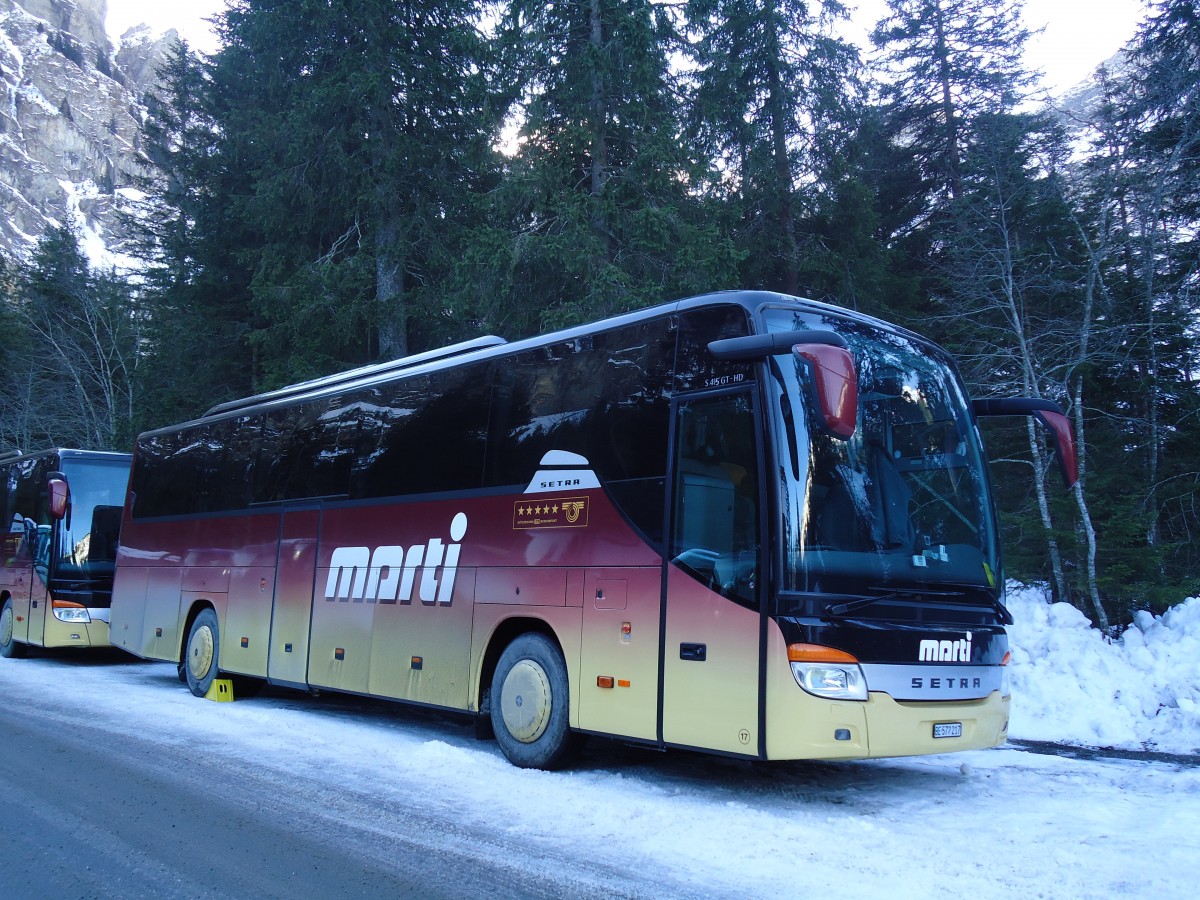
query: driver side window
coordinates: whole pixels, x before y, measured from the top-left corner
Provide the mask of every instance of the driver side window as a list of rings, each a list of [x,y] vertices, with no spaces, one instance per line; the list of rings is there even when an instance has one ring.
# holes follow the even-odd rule
[[[679,405],[676,424],[672,561],[709,587],[746,605],[757,605],[755,582],[760,541],[758,506],[759,489],[755,420],[749,393],[687,400]]]

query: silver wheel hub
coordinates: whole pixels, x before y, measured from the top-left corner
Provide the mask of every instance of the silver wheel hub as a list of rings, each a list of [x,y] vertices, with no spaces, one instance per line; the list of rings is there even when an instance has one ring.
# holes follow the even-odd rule
[[[547,673],[537,662],[523,658],[513,666],[504,679],[501,691],[501,714],[505,727],[511,736],[522,743],[532,743],[542,736],[548,726],[552,707],[552,691]]]
[[[13,615],[11,606],[5,606],[0,613],[0,645],[6,645],[10,643],[12,639],[14,627]]]

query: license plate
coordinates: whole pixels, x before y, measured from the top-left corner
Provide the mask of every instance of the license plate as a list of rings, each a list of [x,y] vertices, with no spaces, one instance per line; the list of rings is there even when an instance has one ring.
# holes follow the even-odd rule
[[[962,736],[962,723],[942,723],[933,725],[933,738],[953,738]]]

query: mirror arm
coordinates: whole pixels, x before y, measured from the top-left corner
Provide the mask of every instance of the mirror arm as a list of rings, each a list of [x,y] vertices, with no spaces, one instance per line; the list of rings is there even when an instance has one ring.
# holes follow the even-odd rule
[[[712,341],[708,345],[709,350],[716,358],[728,361],[739,361],[764,359],[771,356],[790,353],[793,346],[800,344],[819,344],[847,348],[845,340],[835,332],[823,330],[801,330],[788,332],[773,332]]]

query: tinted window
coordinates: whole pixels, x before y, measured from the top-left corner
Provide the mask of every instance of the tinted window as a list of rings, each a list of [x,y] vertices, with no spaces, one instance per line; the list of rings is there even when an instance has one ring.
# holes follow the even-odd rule
[[[569,451],[586,457],[599,479],[632,522],[655,544],[661,544],[669,420],[669,402],[675,347],[675,331],[672,319],[662,318],[524,352],[502,360],[496,380],[485,484],[498,486],[525,485],[534,475],[544,454],[551,450]]]
[[[260,503],[347,495],[349,488],[350,473],[358,440],[359,418],[357,407],[339,397],[327,397],[267,413],[263,425],[256,465],[255,486],[255,501]]]
[[[133,483],[135,517],[174,515],[244,508],[248,504],[328,497],[374,498],[527,484],[548,449],[568,450],[587,457],[600,479],[632,520],[655,541],[660,543],[676,333],[674,319],[666,317],[481,363],[447,369],[252,416],[226,420],[141,440]],[[715,336],[737,331],[737,314]]]
[[[50,523],[49,512],[45,494],[49,472],[58,464],[57,458],[39,457],[35,459],[28,459],[17,464],[17,487],[14,498],[15,502],[14,514],[35,521],[40,527]]]
[[[193,444],[187,431],[146,436],[138,444],[131,488],[134,496],[133,513],[136,518],[189,513],[196,501],[195,482],[189,478],[188,471],[191,461],[186,449]]]
[[[92,459],[73,457],[63,461],[63,472],[69,484],[71,500],[69,514],[58,524],[57,557],[53,573],[60,578],[89,580],[94,583],[97,579],[110,580],[114,567],[128,475],[128,465],[114,460]]]
[[[358,394],[354,401],[363,422],[351,476],[351,495],[362,498],[476,489],[482,484],[491,380],[488,364],[476,364],[412,377]]]
[[[689,311],[680,316],[679,348],[676,365],[676,387],[681,391],[732,386],[747,382],[752,378],[753,366],[752,362],[734,362],[717,359],[708,350],[708,344],[715,340],[750,334],[748,313],[740,307],[723,306]]]
[[[31,555],[37,560],[43,573],[49,554],[49,535],[51,528],[46,494],[47,476],[58,463],[57,456],[21,460],[9,466],[6,475],[7,499],[7,537],[4,543],[7,562],[11,565],[20,557],[24,565],[28,565]]]
[[[224,447],[215,452],[210,463],[211,483],[207,486],[208,504],[210,510],[243,509],[253,498],[252,490],[255,468],[261,442],[263,415],[249,417],[240,417],[229,422],[223,429],[226,439]]]
[[[502,361],[495,392],[486,484],[493,485],[525,484],[533,476],[544,453],[556,449],[578,453],[589,460],[602,482],[635,478],[661,477],[665,470],[669,414],[667,407],[675,338],[669,320],[661,319],[524,352]]]
[[[694,399],[679,406],[671,559],[701,583],[751,608],[756,604],[756,581],[759,544],[757,430],[749,393]]]

